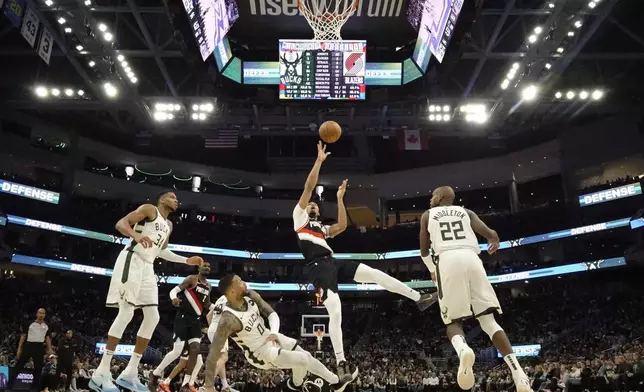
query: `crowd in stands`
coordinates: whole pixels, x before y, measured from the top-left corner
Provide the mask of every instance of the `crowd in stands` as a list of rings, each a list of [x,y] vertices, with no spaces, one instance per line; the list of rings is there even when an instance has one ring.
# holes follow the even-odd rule
[[[570,276],[523,282],[496,287],[504,313],[497,318],[514,344],[542,344],[539,358],[521,359],[536,391],[641,391],[644,378],[643,346],[640,338],[644,332],[644,287],[638,282],[642,271],[626,269],[601,270]],[[347,299],[344,304],[345,346],[350,350],[349,360],[360,366],[360,376],[353,387],[355,391],[456,391],[455,372],[457,361],[444,335],[444,329],[436,306],[421,314],[412,302],[390,295],[377,298]],[[103,307],[106,281],[92,281],[83,276],[62,277],[49,283],[41,276],[31,276],[19,273],[12,278],[0,280],[0,328],[4,333],[0,343],[0,365],[13,364],[21,324],[33,317],[37,308],[44,307],[47,312],[46,320],[53,329],[54,347],[60,333],[68,329],[74,330],[78,349],[72,388],[85,389],[98,358],[94,351],[94,343],[104,339],[115,311]],[[476,352],[480,352],[477,369],[477,390],[491,392],[512,390],[512,379],[502,362],[483,355],[491,345],[487,336],[470,321],[467,339]],[[233,344],[228,365],[228,377],[233,388],[245,391],[278,391],[289,372],[277,370],[263,371],[250,367]],[[268,298],[282,317],[282,332],[299,338],[300,314],[310,311],[309,299],[298,293],[296,297]],[[159,308],[163,319],[151,342],[152,348],[162,350],[147,357],[140,369],[144,377],[172,341],[168,333],[175,313],[164,299],[168,288],[163,286]],[[329,367],[335,366],[327,338],[318,354]],[[313,352],[318,351],[315,338],[301,338],[305,348]],[[122,343],[133,344],[136,327],[129,327]],[[115,359],[113,370],[116,375],[124,368],[124,362]],[[45,371],[51,371],[54,358]],[[135,318],[134,326],[141,321]]]

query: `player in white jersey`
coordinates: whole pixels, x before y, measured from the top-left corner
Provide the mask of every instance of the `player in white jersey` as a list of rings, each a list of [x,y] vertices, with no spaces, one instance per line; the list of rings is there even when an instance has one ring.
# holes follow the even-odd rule
[[[466,343],[462,326],[462,320],[474,317],[479,321],[482,330],[488,335],[503,357],[510,369],[518,392],[527,392],[531,390],[529,380],[519,364],[506,334],[494,318],[494,312],[501,313],[501,309],[495,293],[488,279],[481,260],[478,255],[480,251],[475,232],[488,240],[488,253],[493,254],[499,249],[499,238],[497,233],[491,229],[473,212],[462,207],[453,205],[455,195],[452,187],[444,186],[434,190],[430,204],[431,208],[422,215],[420,226],[420,250],[422,258],[437,285],[441,316],[446,326],[446,332],[458,355],[460,361],[457,379],[459,386],[466,391],[474,386],[473,366],[475,358],[474,352]]]
[[[220,316],[219,322],[213,337],[208,357],[206,361],[205,380],[204,386],[207,392],[214,392],[214,388],[216,364],[229,337],[240,347],[249,363],[260,369],[292,369],[293,376],[286,385],[293,390],[299,390],[303,383],[307,372],[317,375],[329,383],[334,390],[342,392],[353,379],[352,375],[346,374],[341,378],[329,370],[309,353],[298,346],[297,341],[279,333],[280,323],[279,315],[255,292],[247,289],[246,285],[237,275],[231,274],[222,278],[219,283],[219,291],[226,296],[227,301]],[[267,317],[270,326],[266,326],[262,317]]]
[[[116,381],[119,386],[137,392],[145,392],[149,389],[138,380],[138,365],[159,320],[158,305],[158,289],[153,264],[157,257],[173,262],[194,265],[199,265],[204,261],[198,256],[186,258],[173,253],[167,247],[172,228],[171,222],[166,218],[179,207],[176,195],[172,192],[162,192],[157,198],[157,205],[146,204],[142,205],[118,221],[115,227],[123,235],[132,239],[120,253],[115,264],[106,301],[107,307],[118,307],[119,311],[109,330],[106,348],[100,363],[89,383],[90,388],[97,392],[118,392],[110,374],[110,366],[114,351],[125,329],[132,319],[135,309],[140,308],[143,313],[143,320],[137,334],[135,348],[127,366]]]

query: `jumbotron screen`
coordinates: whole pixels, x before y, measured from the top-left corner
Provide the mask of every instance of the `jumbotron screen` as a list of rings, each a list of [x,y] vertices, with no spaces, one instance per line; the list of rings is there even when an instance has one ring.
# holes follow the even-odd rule
[[[362,40],[323,41],[313,40],[279,40],[279,49],[280,78],[279,93],[280,99],[326,99],[349,100],[365,100],[366,41]]]

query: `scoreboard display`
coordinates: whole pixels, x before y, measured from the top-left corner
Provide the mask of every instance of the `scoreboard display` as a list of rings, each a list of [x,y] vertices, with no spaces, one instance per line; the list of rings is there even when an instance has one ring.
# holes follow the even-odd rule
[[[366,41],[362,40],[323,41],[315,40],[279,40],[279,60],[280,74],[279,95],[280,99],[326,99],[349,100],[365,100]]]

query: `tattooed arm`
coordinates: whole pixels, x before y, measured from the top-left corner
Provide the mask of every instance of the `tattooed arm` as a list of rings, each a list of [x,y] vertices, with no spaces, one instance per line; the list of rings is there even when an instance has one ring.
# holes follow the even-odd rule
[[[206,362],[204,387],[214,387],[216,372],[216,364],[221,354],[221,352],[229,336],[241,331],[243,327],[241,323],[234,315],[229,312],[223,312],[216,330],[215,334],[211,343],[209,353]]]

